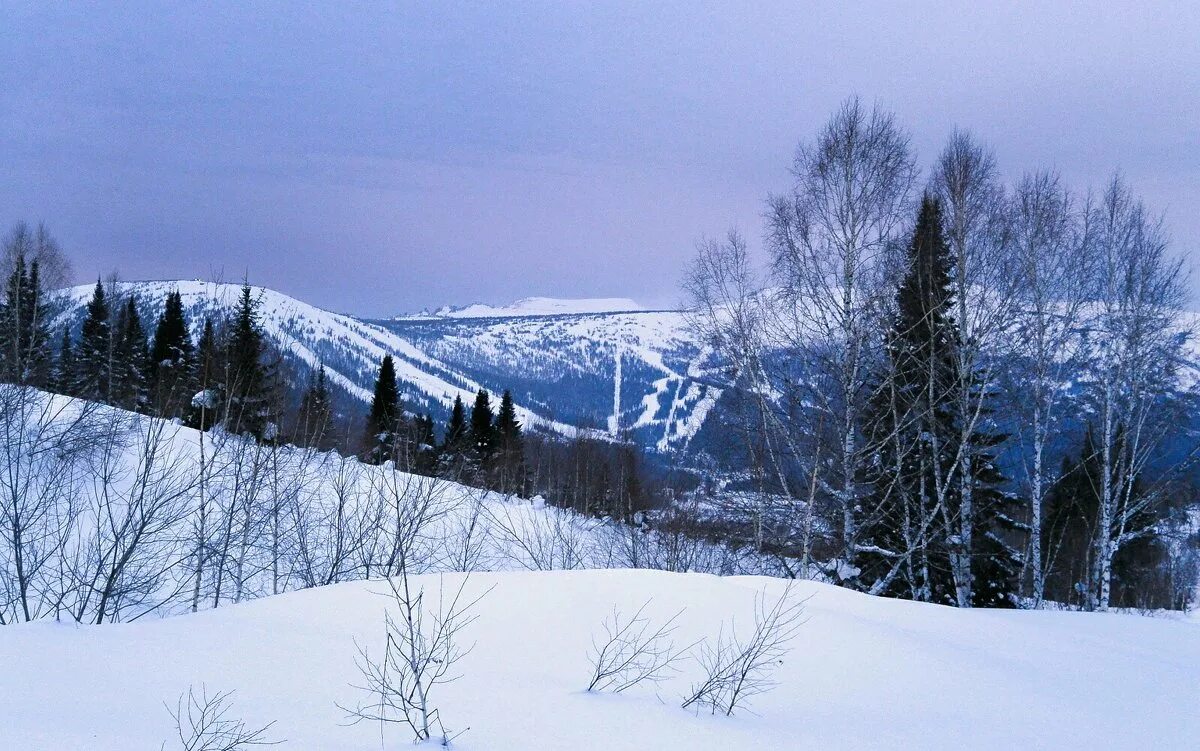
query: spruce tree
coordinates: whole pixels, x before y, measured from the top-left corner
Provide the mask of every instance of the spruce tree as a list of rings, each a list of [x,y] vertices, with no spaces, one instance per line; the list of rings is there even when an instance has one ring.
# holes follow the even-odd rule
[[[269,440],[277,437],[272,435],[275,404],[274,371],[266,364],[267,349],[258,314],[259,301],[255,298],[249,283],[244,283],[227,333],[225,345],[226,371],[224,386],[226,429],[234,433],[246,433],[260,439]]]
[[[181,294],[177,290],[167,293],[163,310],[157,322],[150,352],[149,373],[149,383],[153,408],[157,414],[167,417],[178,417],[183,415],[195,390],[194,376],[195,362],[195,351],[184,312]]]
[[[46,327],[47,314],[40,285],[37,261],[27,266],[23,253],[18,253],[14,262],[14,268],[6,283],[4,299],[0,307],[0,377],[7,382],[41,386],[46,383],[49,375],[49,337]]]
[[[486,389],[481,389],[477,394],[471,410],[468,436],[469,446],[467,457],[467,467],[471,482],[490,487],[497,444],[497,437],[493,411],[491,406],[490,395]]]
[[[63,326],[59,350],[50,385],[54,392],[74,397],[77,380],[76,365],[72,342],[70,326]]]
[[[897,292],[894,320],[885,337],[885,354],[863,432],[875,451],[866,480],[875,493],[863,500],[869,516],[861,521],[863,556],[859,562],[865,587],[892,577],[883,593],[946,604],[959,602],[955,573],[963,571],[962,560],[974,584],[974,604],[994,606],[1010,605],[1015,583],[1012,554],[1002,543],[1007,497],[999,490],[1003,481],[992,453],[1000,438],[979,432],[970,454],[971,488],[976,523],[971,548],[967,550],[956,525],[962,506],[962,485],[951,478],[962,476],[953,469],[960,458],[962,432],[955,407],[971,377],[959,378],[956,354],[960,333],[952,314],[953,292],[951,281],[954,260],[942,232],[940,204],[926,195],[907,254],[905,275]]]
[[[110,395],[112,362],[112,344],[110,312],[104,287],[98,279],[82,325],[79,345],[75,356],[77,379],[74,390],[81,398],[107,403]]]
[[[34,385],[41,386],[46,384],[50,375],[52,359],[50,349],[50,335],[48,325],[50,316],[45,294],[42,288],[38,261],[34,260],[30,265],[30,271],[27,281],[26,305],[24,309],[25,329],[28,333],[27,337],[25,371],[28,382]]]
[[[460,451],[467,437],[469,428],[467,424],[464,405],[460,396],[456,395],[444,435],[443,447],[447,451]]]
[[[130,295],[121,307],[117,318],[112,363],[112,388],[109,397],[110,402],[125,409],[141,411],[147,411],[149,406],[148,374],[150,357],[147,339],[134,296]]]
[[[323,364],[310,374],[308,384],[302,397],[293,432],[293,443],[326,448],[332,420],[332,403],[325,369]]]
[[[477,394],[471,411],[469,435],[471,448],[484,460],[490,459],[496,448],[496,431],[494,423],[494,416],[491,405],[489,392],[485,389],[481,389]]]
[[[434,433],[434,422],[432,416],[428,414],[424,416],[418,416],[414,422],[414,445],[415,459],[414,468],[417,473],[421,474],[430,475],[434,473],[438,464],[439,454]]]
[[[496,453],[494,485],[495,489],[503,493],[522,493],[524,489],[524,456],[520,422],[518,421],[514,403],[510,390],[504,390],[494,426]]]
[[[440,454],[437,461],[439,469],[439,474],[445,477],[457,478],[461,475],[467,453],[469,449],[470,431],[466,416],[466,412],[461,396],[456,395],[444,433]]]
[[[202,327],[202,331],[197,347],[194,368],[190,382],[197,392],[187,399],[188,425],[206,431],[218,421],[224,399],[223,392],[224,357],[219,344],[212,319],[206,317]]]
[[[375,463],[397,458],[400,409],[399,394],[393,357],[386,354],[381,361],[367,422],[366,450],[368,458]]]

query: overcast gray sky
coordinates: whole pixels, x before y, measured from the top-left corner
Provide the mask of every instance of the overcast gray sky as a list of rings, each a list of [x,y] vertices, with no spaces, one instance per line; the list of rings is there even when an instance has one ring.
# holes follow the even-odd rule
[[[1153,207],[1164,212],[1181,253],[1200,245],[1200,3],[1018,3],[946,4],[615,2],[344,3],[61,3],[0,1],[0,221],[45,220],[72,255],[80,280],[117,267],[124,278],[248,278],[330,308],[372,316],[473,301],[504,302],[523,296],[630,296],[652,305],[676,301],[678,279],[698,237],[736,226],[757,241],[766,193],[786,187],[791,153],[852,92],[895,109],[926,166],[955,125],[969,128],[993,147],[1008,178],[1047,165],[1081,189],[1119,167]]]

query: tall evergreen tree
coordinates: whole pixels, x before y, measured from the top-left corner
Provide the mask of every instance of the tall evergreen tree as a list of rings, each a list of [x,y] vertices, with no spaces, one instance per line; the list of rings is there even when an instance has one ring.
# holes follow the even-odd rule
[[[302,397],[293,432],[293,443],[326,448],[332,420],[332,402],[325,369],[322,363],[310,376],[308,384]]]
[[[1007,497],[998,489],[1003,481],[992,453],[1000,437],[980,433],[969,455],[976,533],[968,548],[956,524],[962,509],[962,435],[955,407],[969,378],[961,378],[957,370],[958,323],[953,319],[951,274],[954,260],[942,232],[940,205],[926,195],[908,251],[906,272],[898,290],[893,324],[885,336],[885,360],[878,376],[865,431],[876,452],[867,478],[874,492],[863,505],[868,511],[861,528],[863,555],[860,562],[864,584],[891,595],[948,604],[958,603],[962,578],[973,579],[974,605],[1009,606],[1015,587],[1015,562],[1004,542]]]
[[[497,444],[497,435],[489,392],[482,388],[477,394],[471,409],[468,436],[469,448],[466,458],[467,481],[490,487],[491,483]]]
[[[72,396],[76,394],[75,389],[77,382],[76,366],[70,329],[69,325],[65,325],[63,329],[58,354],[50,384],[50,389],[57,393]]]
[[[274,424],[276,404],[274,371],[265,360],[268,354],[258,314],[259,302],[248,283],[244,283],[226,336],[225,349],[225,362],[226,376],[224,380],[225,414],[226,428],[235,433],[247,433],[259,439],[272,439],[276,437],[270,434]]]
[[[147,411],[149,406],[149,347],[134,295],[129,295],[121,307],[117,318],[112,363],[112,386],[109,398],[111,403],[129,410]]]
[[[489,391],[482,389],[477,394],[471,412],[469,434],[472,450],[478,453],[481,459],[490,459],[496,449],[496,432]]]
[[[112,380],[112,337],[109,305],[103,284],[98,280],[87,308],[86,317],[82,324],[79,345],[75,356],[77,379],[74,390],[81,397],[95,401],[108,402]]]
[[[470,428],[468,424],[465,408],[461,397],[456,395],[444,433],[440,452],[437,460],[438,472],[442,477],[459,478],[462,474],[470,445]]]
[[[431,475],[435,472],[438,464],[439,454],[435,436],[434,423],[432,416],[428,414],[424,416],[418,416],[414,422],[414,446],[415,458],[414,469],[417,473]]]
[[[177,291],[167,293],[162,312],[156,325],[149,360],[149,375],[152,405],[156,413],[168,417],[178,417],[183,415],[196,388],[194,380],[195,350],[184,311],[181,294]]]
[[[496,490],[503,493],[523,493],[525,488],[523,441],[520,422],[518,421],[514,403],[510,390],[504,390],[494,426],[496,446],[496,457],[493,483]]]
[[[369,458],[376,463],[397,458],[400,410],[398,387],[393,359],[391,355],[385,355],[381,361],[367,422],[366,452]]]
[[[0,308],[0,376],[7,382],[44,386],[49,376],[49,335],[46,328],[47,314],[39,279],[38,262],[34,261],[27,266],[24,254],[18,253],[14,262],[14,267],[6,283],[4,300]]]
[[[469,428],[467,424],[465,410],[461,397],[456,395],[444,435],[443,446],[446,451],[456,451],[461,450],[463,443],[467,439]]]

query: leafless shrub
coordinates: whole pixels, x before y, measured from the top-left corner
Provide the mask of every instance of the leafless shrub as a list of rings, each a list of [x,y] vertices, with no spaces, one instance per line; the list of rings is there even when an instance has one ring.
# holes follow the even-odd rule
[[[618,693],[644,682],[658,683],[676,671],[676,665],[686,651],[676,648],[672,638],[680,611],[656,627],[644,613],[651,601],[647,601],[629,618],[625,618],[615,607],[611,616],[605,619],[602,627],[605,634],[603,642],[593,639],[590,657],[593,669],[587,691],[606,691]]]
[[[722,628],[715,641],[701,643],[697,659],[704,671],[704,678],[693,686],[681,707],[706,707],[712,712],[728,716],[745,707],[750,699],[768,691],[776,685],[771,676],[788,650],[788,643],[795,637],[802,623],[804,600],[795,599],[790,582],[780,597],[773,603],[769,602],[765,591],[759,593],[755,600],[755,629],[746,639],[738,638],[734,623]]]
[[[484,570],[488,568],[488,549],[490,538],[489,531],[486,521],[485,500],[487,490],[473,489],[466,493],[466,497],[459,503],[459,511],[453,516],[454,521],[446,535],[446,558],[443,565],[450,571],[466,572]]]
[[[239,751],[253,747],[277,745],[284,741],[278,740],[267,740],[266,735],[273,725],[273,721],[259,728],[248,727],[245,721],[229,717],[233,692],[220,692],[210,696],[204,686],[198,693],[190,686],[187,693],[180,696],[175,709],[167,708],[175,722],[180,749],[184,751]]]
[[[98,410],[91,403],[52,397],[29,387],[5,384],[0,385],[0,624],[31,620],[58,614],[73,590],[71,542],[86,504],[78,497],[82,469],[110,426],[98,417]]]
[[[589,545],[591,533],[601,522],[554,508],[547,507],[530,514],[519,512],[514,514],[507,505],[498,510],[484,509],[499,545],[501,553],[512,562],[530,570],[568,570],[584,568],[589,560]]]
[[[454,665],[472,649],[459,645],[458,636],[478,617],[472,610],[492,589],[472,598],[464,595],[470,577],[464,577],[447,602],[444,584],[440,579],[436,607],[426,607],[424,587],[414,587],[406,571],[388,581],[391,596],[396,606],[395,613],[389,610],[385,616],[385,643],[382,655],[372,655],[364,646],[359,646],[356,664],[361,673],[363,684],[352,686],[368,696],[352,708],[339,705],[353,723],[367,721],[380,723],[381,737],[387,725],[398,724],[410,727],[416,743],[436,738],[445,746],[464,729],[453,735],[447,730],[432,696],[436,687],[456,680],[459,676],[453,672]]]
[[[198,469],[180,442],[174,440],[179,428],[163,420],[134,419],[116,409],[107,413],[111,423],[88,466],[87,490],[92,505],[90,516],[94,528],[84,541],[85,555],[80,570],[84,585],[78,602],[74,605],[76,618],[97,623],[122,619],[128,614],[135,618],[174,598],[171,573],[178,556],[179,527],[186,519],[199,479]]]
[[[381,573],[389,576],[401,573],[418,573],[431,568],[434,555],[432,551],[442,544],[439,537],[430,535],[438,529],[452,509],[453,499],[447,483],[439,479],[397,471],[389,461],[383,465],[382,471],[373,474],[370,491],[375,500],[386,511],[382,520],[389,537],[386,543],[387,557],[383,562]]]

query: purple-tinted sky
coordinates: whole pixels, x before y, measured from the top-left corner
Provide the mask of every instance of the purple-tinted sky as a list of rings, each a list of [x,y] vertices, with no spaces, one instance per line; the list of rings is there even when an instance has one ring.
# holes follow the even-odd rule
[[[124,278],[218,277],[262,283],[333,309],[376,316],[448,303],[503,302],[522,296],[630,296],[650,304],[671,303],[696,238],[735,225],[756,240],[765,194],[786,187],[791,153],[850,92],[895,109],[927,166],[954,125],[967,127],[992,145],[1007,176],[1050,165],[1081,189],[1119,166],[1152,206],[1165,212],[1180,253],[1200,244],[1200,3],[993,4],[970,10],[897,3],[600,2],[337,3],[48,3],[0,2],[0,222],[44,219],[71,253],[81,280],[118,267]]]

